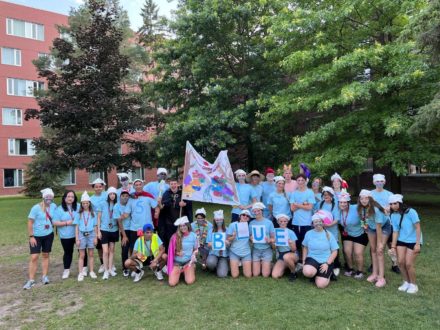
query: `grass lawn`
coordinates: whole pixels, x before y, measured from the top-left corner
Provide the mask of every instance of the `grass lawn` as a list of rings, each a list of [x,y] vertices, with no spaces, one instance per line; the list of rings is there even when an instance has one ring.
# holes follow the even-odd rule
[[[416,207],[421,217],[425,243],[417,262],[419,293],[415,295],[397,292],[397,288],[401,282],[400,276],[390,272],[390,263],[387,258],[386,275],[388,285],[380,290],[367,282],[341,277],[324,290],[319,290],[303,277],[291,284],[286,278],[279,280],[258,278],[248,279],[218,279],[213,274],[197,271],[197,282],[190,287],[182,283],[175,288],[171,288],[155,279],[149,271],[138,284],[120,276],[120,246],[117,247],[117,258],[118,276],[107,281],[86,279],[83,283],[76,282],[77,266],[75,255],[70,279],[62,281],[62,249],[57,236],[54,243],[49,276],[52,282],[44,288],[40,283],[28,292],[21,289],[27,278],[28,247],[26,226],[28,211],[38,200],[19,198],[0,199],[1,228],[0,235],[0,328],[49,329],[70,328],[238,328],[374,329],[440,329],[440,277],[440,264],[437,260],[440,253],[440,209],[426,206]],[[216,207],[206,206],[210,216]],[[40,268],[36,278],[40,279]]]

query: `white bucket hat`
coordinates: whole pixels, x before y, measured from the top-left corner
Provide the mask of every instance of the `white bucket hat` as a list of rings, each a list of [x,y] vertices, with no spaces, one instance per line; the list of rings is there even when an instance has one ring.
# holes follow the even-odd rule
[[[81,202],[90,202],[90,197],[88,193],[86,192],[88,191],[84,191],[81,197]]]
[[[403,203],[403,195],[399,194],[394,194],[390,196],[388,201],[390,204],[393,203]]]
[[[175,227],[176,226],[178,226],[184,224],[189,223],[189,221],[187,216],[184,216],[179,218],[174,222]]]
[[[40,191],[42,195],[42,197],[43,199],[49,196],[50,196],[54,197],[54,193],[52,189],[50,188],[46,188]]]

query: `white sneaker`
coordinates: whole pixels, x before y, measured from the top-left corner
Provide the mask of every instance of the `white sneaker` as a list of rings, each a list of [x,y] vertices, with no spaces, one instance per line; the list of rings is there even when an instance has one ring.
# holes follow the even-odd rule
[[[340,268],[335,268],[334,267],[333,272],[335,276],[339,276],[340,274]]]
[[[144,271],[142,270],[141,269],[140,273],[135,273],[135,275],[133,281],[133,282],[137,282],[140,281],[144,274]]]
[[[96,279],[97,277],[96,273],[92,271],[91,270],[89,274],[92,279]]]
[[[168,269],[166,264],[162,269],[162,272],[166,274],[168,274]]]
[[[164,278],[161,270],[157,271],[154,272],[154,273],[156,277],[159,281],[162,281]]]
[[[62,276],[62,279],[66,279],[69,278],[70,272],[70,270],[68,269],[64,269]]]
[[[82,282],[84,280],[84,276],[81,272],[79,275],[78,273],[78,282]]]
[[[115,273],[116,272],[116,268],[115,265],[113,265],[111,271]],[[111,272],[110,273],[111,275]],[[112,274],[112,276],[113,276],[113,275]]]
[[[117,276],[117,274],[113,268],[109,271],[109,274],[113,277]]]
[[[399,292],[400,291],[405,292],[408,290],[410,284],[406,281],[404,281],[402,285],[398,287]]]
[[[130,275],[133,279],[135,277],[137,273],[133,271],[132,271]]]
[[[108,271],[104,271],[102,278],[104,280],[108,280],[109,276],[109,272]]]
[[[105,268],[104,265],[101,265],[98,271],[98,273],[104,273],[105,272]]]
[[[86,277],[88,273],[88,267],[83,267],[83,268],[82,272],[81,272],[84,277]]]
[[[409,286],[406,292],[412,294],[414,294],[418,292],[418,286],[415,284],[409,283]]]

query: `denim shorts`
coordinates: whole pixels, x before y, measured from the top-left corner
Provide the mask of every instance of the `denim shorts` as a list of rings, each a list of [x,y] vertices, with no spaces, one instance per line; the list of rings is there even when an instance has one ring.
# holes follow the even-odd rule
[[[268,247],[270,248],[262,249],[258,249],[254,248],[252,252],[252,261],[255,262],[262,261],[267,262],[271,262],[272,260],[273,255],[272,248]]]
[[[79,248],[80,250],[85,249],[87,248],[92,249],[95,247],[94,244],[95,232],[93,231],[89,232],[88,231],[89,235],[87,236],[85,236],[83,232],[79,232],[79,236],[80,244]]]
[[[229,251],[229,259],[232,261],[252,261],[252,258],[251,253],[248,254],[244,256],[243,257],[239,256],[231,251]]]
[[[387,236],[390,236],[392,232],[392,228],[390,222],[387,222],[386,224],[382,226],[382,233]],[[371,229],[369,226],[367,230],[369,234],[376,234],[376,229]]]

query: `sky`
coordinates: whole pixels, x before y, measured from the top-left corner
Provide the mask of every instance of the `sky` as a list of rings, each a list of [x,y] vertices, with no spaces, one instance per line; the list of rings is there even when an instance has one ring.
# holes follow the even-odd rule
[[[70,8],[72,7],[77,8],[84,0],[2,0],[4,1],[23,5],[31,7],[68,15]],[[140,12],[145,0],[120,0],[120,2],[123,7],[128,13],[132,29],[137,30],[142,24],[142,20],[140,14]],[[155,2],[159,8],[159,14],[171,18],[171,11],[175,9],[177,5],[177,0],[155,0]]]

